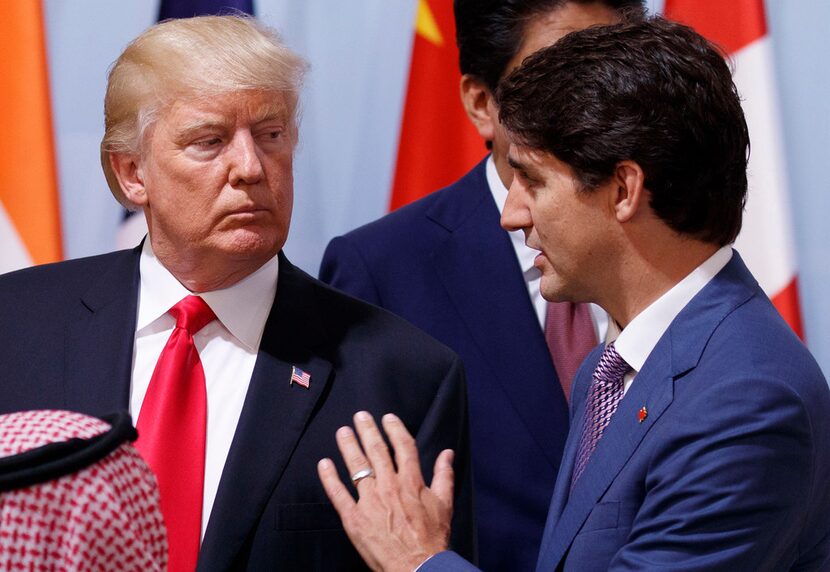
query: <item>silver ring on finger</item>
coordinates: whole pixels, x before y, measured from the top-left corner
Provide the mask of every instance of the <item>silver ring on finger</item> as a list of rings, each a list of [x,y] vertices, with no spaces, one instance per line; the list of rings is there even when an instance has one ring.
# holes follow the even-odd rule
[[[370,468],[367,468],[360,470],[351,475],[351,480],[355,488],[361,480],[368,478],[374,478],[375,476],[374,471]]]

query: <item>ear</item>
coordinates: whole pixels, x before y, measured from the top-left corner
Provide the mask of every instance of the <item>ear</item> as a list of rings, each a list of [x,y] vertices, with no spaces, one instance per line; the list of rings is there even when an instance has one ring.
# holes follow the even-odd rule
[[[487,141],[493,141],[495,134],[495,126],[497,119],[497,110],[493,100],[493,95],[483,82],[469,74],[464,74],[460,82],[460,93],[462,103],[468,116],[478,131],[481,137]]]
[[[126,153],[110,153],[109,158],[111,168],[127,200],[139,207],[147,205],[148,199],[144,182],[143,171],[140,165],[138,156]]]
[[[644,186],[644,173],[641,167],[635,162],[628,159],[617,164],[612,179],[612,183],[615,188],[614,195],[614,211],[618,222],[628,222],[639,212],[648,207],[646,190]]]

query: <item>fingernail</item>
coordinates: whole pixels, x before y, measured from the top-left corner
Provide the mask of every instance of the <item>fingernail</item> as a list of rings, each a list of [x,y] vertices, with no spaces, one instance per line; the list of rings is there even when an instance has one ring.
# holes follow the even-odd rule
[[[327,458],[324,458],[319,461],[318,466],[321,469],[327,469],[333,466],[333,464],[331,460]]]
[[[364,411],[360,411],[355,414],[355,419],[361,421],[367,421],[371,420],[371,416],[368,412]]]
[[[388,414],[385,414],[383,419],[388,422],[390,421],[395,422],[395,421],[399,421],[399,419],[395,414],[391,413],[386,413]]]
[[[347,426],[342,426],[344,427],[340,427],[336,432],[336,435],[339,436],[344,437],[350,435],[352,432],[351,428]]]

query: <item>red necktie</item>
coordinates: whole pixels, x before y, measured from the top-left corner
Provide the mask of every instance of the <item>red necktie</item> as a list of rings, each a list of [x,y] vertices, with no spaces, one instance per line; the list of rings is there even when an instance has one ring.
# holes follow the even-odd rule
[[[156,475],[160,491],[161,506],[168,534],[170,572],[192,572],[196,566],[200,544],[204,478],[205,448],[207,416],[206,392],[204,371],[192,336],[216,318],[215,314],[200,297],[190,295],[169,309],[169,313],[176,319],[176,325],[159,358],[142,405],[137,423],[138,437],[136,446]]]
[[[559,380],[567,400],[569,400],[573,378],[581,363],[587,355],[597,344],[596,336],[588,304],[567,302],[550,302],[547,306],[547,311],[545,323],[545,338],[552,357]]]

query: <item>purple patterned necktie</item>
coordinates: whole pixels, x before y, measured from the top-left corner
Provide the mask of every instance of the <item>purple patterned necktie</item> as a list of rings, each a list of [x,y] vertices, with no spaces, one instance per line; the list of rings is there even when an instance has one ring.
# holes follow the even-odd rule
[[[631,368],[619,354],[616,350],[613,342],[606,346],[594,371],[587,401],[587,405],[571,481],[571,491],[583,472],[603,433],[623,396],[624,386],[623,377]]]

